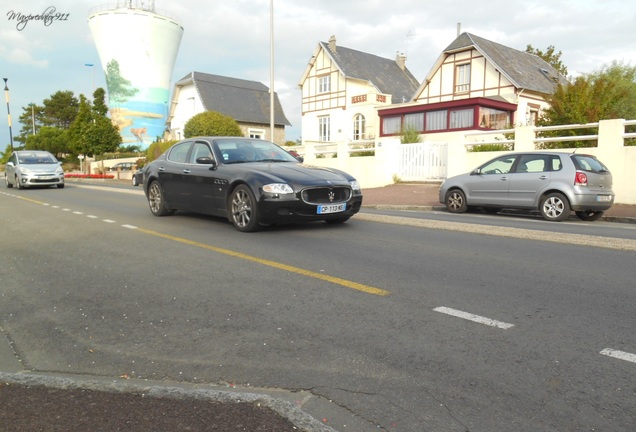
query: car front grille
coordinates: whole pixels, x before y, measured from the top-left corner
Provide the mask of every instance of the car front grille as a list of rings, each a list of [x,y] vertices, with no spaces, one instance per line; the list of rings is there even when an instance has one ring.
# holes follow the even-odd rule
[[[351,196],[351,188],[343,186],[341,187],[321,187],[304,189],[301,193],[302,200],[309,204],[324,204],[340,202],[345,202],[349,200]]]
[[[29,181],[32,183],[56,183],[60,182],[60,179],[58,178],[43,178],[35,177],[37,178],[33,178]]]

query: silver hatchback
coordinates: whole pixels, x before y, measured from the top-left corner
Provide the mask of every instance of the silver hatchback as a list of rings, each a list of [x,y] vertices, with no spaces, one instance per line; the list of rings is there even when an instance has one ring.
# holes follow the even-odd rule
[[[439,191],[439,199],[451,213],[463,213],[470,207],[480,207],[493,214],[505,208],[538,210],[547,221],[561,221],[567,219],[573,210],[580,219],[587,221],[598,220],[613,204],[615,196],[612,189],[612,174],[595,156],[583,154],[554,152],[508,153],[489,161],[469,173],[452,177],[443,182]]]
[[[50,186],[54,185],[60,188],[64,188],[64,173],[60,163],[50,152],[38,150],[21,150],[13,152],[8,161],[5,168],[5,182],[7,187],[25,188],[35,186]]]

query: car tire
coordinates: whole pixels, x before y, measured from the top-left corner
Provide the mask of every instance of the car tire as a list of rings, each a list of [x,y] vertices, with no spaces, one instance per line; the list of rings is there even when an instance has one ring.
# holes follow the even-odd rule
[[[149,185],[148,190],[148,201],[150,209],[153,215],[160,217],[161,216],[167,216],[173,214],[175,211],[166,207],[165,196],[162,188],[159,181],[155,180]]]
[[[139,184],[139,183],[136,176],[134,174],[132,177],[132,186],[138,186]]]
[[[459,189],[454,189],[449,191],[446,195],[445,200],[445,204],[447,208],[450,213],[463,213],[467,211],[468,207],[465,195],[463,191]]]
[[[5,180],[7,189],[8,188],[13,188],[13,184],[11,182],[10,184],[9,178],[6,174],[5,176]]]
[[[58,184],[57,187],[59,189],[61,189],[65,187],[65,184]]]
[[[578,218],[584,221],[596,221],[602,218],[602,217],[604,213],[603,211],[576,211],[575,213]]]
[[[258,213],[256,204],[256,200],[253,193],[249,187],[245,185],[239,185],[232,191],[229,204],[230,220],[238,231],[245,232],[253,232],[259,230],[261,226],[258,220]]]
[[[569,218],[571,210],[568,200],[562,193],[554,192],[543,197],[540,203],[540,212],[544,219],[550,221],[562,221]]]
[[[24,188],[21,184],[19,179],[16,174],[16,176],[14,178],[14,183],[17,189],[22,189]]]

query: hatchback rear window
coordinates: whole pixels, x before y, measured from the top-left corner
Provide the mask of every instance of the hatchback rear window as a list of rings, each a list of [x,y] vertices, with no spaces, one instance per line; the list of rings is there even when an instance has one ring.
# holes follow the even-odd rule
[[[605,172],[609,172],[608,168],[599,161],[596,157],[589,155],[579,155],[575,154],[571,156],[573,161],[576,168],[580,170],[597,173]]]

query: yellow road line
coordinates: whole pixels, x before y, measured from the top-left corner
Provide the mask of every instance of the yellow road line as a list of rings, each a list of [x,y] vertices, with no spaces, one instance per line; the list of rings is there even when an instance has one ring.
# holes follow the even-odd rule
[[[234,251],[205,244],[179,237],[141,228],[137,228],[138,231],[151,235],[202,248],[226,255],[258,263],[264,265],[294,273],[333,283],[339,285],[352,289],[379,296],[386,296],[390,294],[390,291],[385,290],[343,279],[307,270],[273,261],[260,258]]]
[[[33,203],[43,205],[46,203],[39,201],[33,199],[27,198],[20,196],[16,196],[18,195],[14,196],[19,199],[27,201]]]

